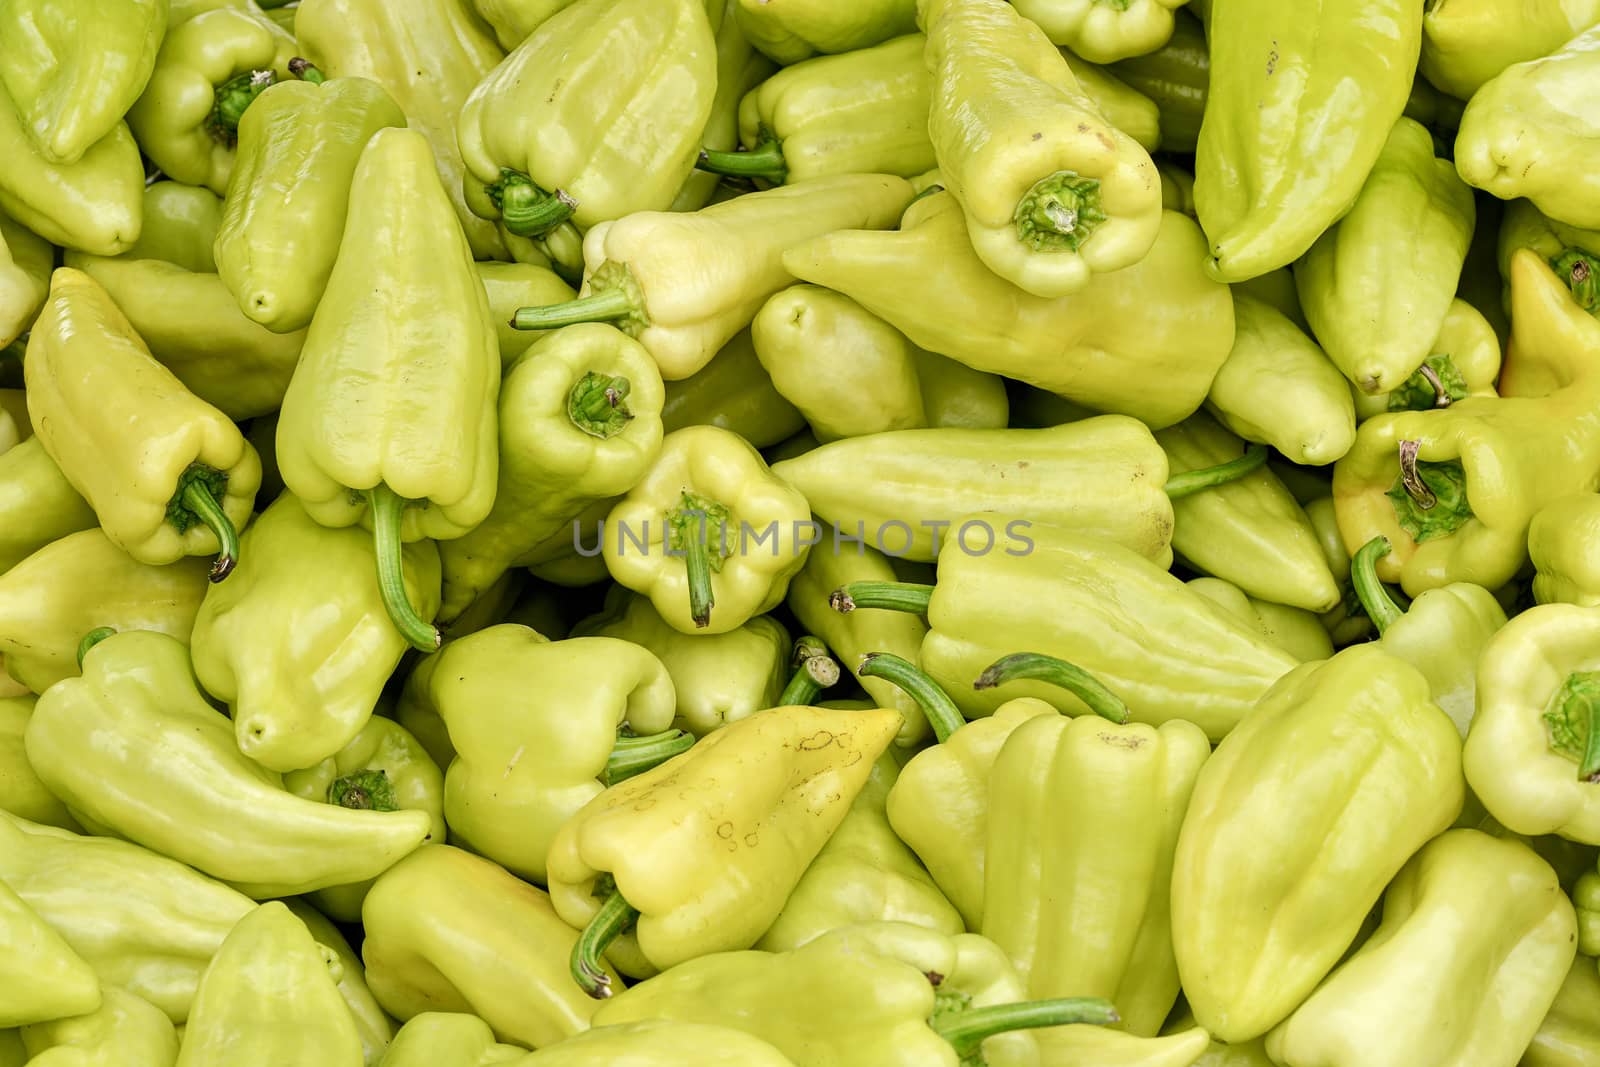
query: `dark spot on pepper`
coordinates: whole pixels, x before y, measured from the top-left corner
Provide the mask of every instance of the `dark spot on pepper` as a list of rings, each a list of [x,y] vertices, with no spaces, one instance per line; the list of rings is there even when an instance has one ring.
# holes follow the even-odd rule
[[[1122,747],[1132,750],[1137,750],[1145,744],[1145,738],[1135,735],[1121,735],[1102,732],[1097,736],[1103,741],[1113,746]]]
[[[801,751],[816,751],[827,747],[835,743],[835,735],[830,731],[820,730],[814,734],[799,741],[797,748]]]
[[[734,828],[731,821],[726,821],[716,826],[716,832],[717,836],[726,840],[731,839],[734,832]]]
[[[1031,141],[1039,141],[1042,137],[1042,132],[1036,132],[1032,134]]]

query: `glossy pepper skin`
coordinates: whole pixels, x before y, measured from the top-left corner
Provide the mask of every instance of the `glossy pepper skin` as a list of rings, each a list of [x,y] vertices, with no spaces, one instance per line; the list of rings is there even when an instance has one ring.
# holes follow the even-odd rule
[[[1475,307],[1458,297],[1452,300],[1439,331],[1421,367],[1393,391],[1369,395],[1351,382],[1351,388],[1357,419],[1361,421],[1384,412],[1406,410],[1419,411],[1451,404],[1471,396],[1494,396],[1501,366],[1501,347],[1492,325]]]
[[[0,812],[0,878],[90,963],[102,984],[121,987],[158,1007],[175,1023],[185,1021],[200,976],[233,925],[255,906],[248,898],[176,861],[120,839],[81,835]]]
[[[500,350],[502,367],[508,371],[529,346],[541,337],[541,333],[515,330],[510,321],[516,310],[523,306],[568,300],[575,296],[575,290],[548,266],[519,262],[509,263],[476,261],[474,266],[486,292]]]
[[[0,213],[0,348],[9,345],[31,326],[47,296],[54,252],[49,242]]]
[[[730,432],[711,427],[688,427],[667,436],[653,465],[632,490],[609,512],[602,549],[608,571],[619,583],[648,597],[664,620],[683,633],[726,633],[782,602],[790,580],[803,564],[809,548],[800,537],[811,511],[802,495],[768,467],[750,445]]]
[[[1526,845],[1469,829],[1455,829],[1432,840],[1407,863],[1385,894],[1382,920],[1370,938],[1267,1038],[1266,1049],[1278,1063],[1358,1064],[1385,1067],[1426,1062],[1446,1067],[1513,1063],[1529,1043],[1563,982],[1574,954],[1575,919],[1553,870]],[[1419,988],[1414,977],[1424,964],[1437,979]]]
[[[459,639],[419,665],[410,682],[443,719],[456,754],[445,775],[445,817],[457,839],[521,877],[543,883],[551,844],[561,826],[604,790],[609,762],[624,736],[644,737],[668,731],[676,711],[673,682],[659,659],[641,647],[613,638],[589,637],[550,642],[524,626],[503,623]],[[527,687],[529,677],[544,679],[538,688]]]
[[[472,1013],[486,1020],[499,1038],[537,1049],[586,1030],[597,1004],[577,988],[568,972],[568,956],[579,935],[559,918],[544,891],[519,880],[492,862],[447,845],[427,845],[384,873],[369,893],[361,911],[366,936],[362,948],[370,989],[387,1012],[403,1021],[433,1010]]]
[[[34,149],[49,163],[71,164],[117,126],[149,80],[168,22],[168,0],[114,0],[85,11],[37,0],[8,4],[0,14],[0,34],[8,43],[0,62],[0,81],[15,105]]]
[[[1463,802],[1459,738],[1451,721],[1430,701],[1427,678],[1401,660],[1373,646],[1346,649],[1327,661],[1299,666],[1266,693],[1201,770],[1178,841],[1173,877],[1172,914],[1174,947],[1186,995],[1199,1023],[1225,1042],[1244,1041],[1260,1035],[1287,1017],[1337,962],[1389,880],[1424,841],[1451,825]]]
[[[52,928],[12,890],[0,882],[0,937],[7,949],[0,971],[8,991],[7,1002],[0,1010],[0,1024],[11,1027],[43,1022],[58,1018],[89,1013],[101,1007],[101,988],[94,972]]]
[[[189,556],[222,552],[213,568],[213,580],[222,581],[231,569],[237,533],[248,521],[261,474],[258,456],[229,418],[192,394],[154,358],[104,288],[82,272],[62,267],[52,277],[50,297],[30,337],[25,365],[29,411],[37,436],[70,482],[96,512],[107,537],[141,562],[162,566]]]
[[[1200,594],[1227,613],[1255,629],[1272,644],[1287,652],[1300,662],[1325,659],[1333,654],[1331,638],[1318,615],[1305,610],[1250,597],[1232,583],[1210,577],[1199,577],[1188,580],[1185,585],[1192,591]]]
[[[295,54],[295,40],[257,10],[227,7],[206,11],[172,27],[165,36],[144,92],[128,111],[128,123],[143,150],[167,176],[188,184],[205,186],[218,195],[225,194],[233,167],[239,118],[266,86],[289,75],[287,63]]]
[[[425,1011],[409,1019],[399,1030],[385,1052],[380,1067],[430,1067],[458,1062],[480,1067],[495,1063],[524,1059],[528,1054],[525,1048],[498,1042],[490,1025],[474,1015],[460,1012]]]
[[[380,128],[405,126],[406,117],[381,85],[362,77],[343,77],[320,83],[290,81],[272,86],[253,102],[239,123],[237,155],[214,248],[217,272],[246,317],[276,333],[296,332],[308,325],[329,278],[340,245],[334,236],[342,230],[348,209],[351,180],[364,146]]]
[[[1055,298],[1082,290],[1094,275],[1115,271],[1140,261],[1156,241],[1162,219],[1160,181],[1148,154],[1135,141],[1106,121],[1042,30],[1001,0],[920,0],[919,24],[927,34],[926,62],[934,77],[929,126],[943,185],[961,205],[973,247],[987,268],[1036,297]]]
[[[852,52],[915,30],[916,0],[865,0],[860,4],[840,5],[827,0],[787,0],[777,5],[758,0],[737,0],[736,19],[741,30],[756,48],[780,64],[793,64],[818,53],[829,54]]]
[[[1600,522],[1600,496],[1593,494],[1574,494],[1551,502],[1535,514],[1529,526],[1528,539],[1529,554],[1536,571],[1533,581],[1533,594],[1538,603],[1566,603],[1589,607],[1600,606],[1600,576],[1588,550]]]
[[[47,1066],[54,1063],[79,1067],[172,1067],[179,1053],[179,1039],[172,1023],[162,1012],[143,999],[115,986],[103,986],[100,1007],[94,1012],[24,1027],[18,1033],[31,1063]]]
[[[0,573],[4,573],[46,545],[69,534],[97,526],[98,520],[94,512],[66,479],[37,438],[30,436],[0,454]]]
[[[1207,277],[1203,269],[1204,238],[1193,220],[1173,212],[1165,212],[1152,250],[1134,266],[1092,279],[1087,289],[1064,299],[1034,297],[991,272],[974,251],[959,203],[946,192],[919,199],[905,214],[899,231],[890,233],[834,232],[793,246],[782,256],[785,267],[797,278],[842,292],[904,333],[913,343],[979,370],[1005,375],[1099,410],[1127,414],[1158,428],[1177,422],[1197,409],[1233,344],[1233,303],[1225,287]]]
[[[1419,65],[1420,73],[1441,91],[1468,102],[1478,89],[1512,65],[1532,61],[1556,52],[1579,32],[1600,22],[1600,4],[1593,0],[1537,0],[1510,8],[1490,0],[1452,0],[1429,7],[1424,16],[1422,45]]]
[[[288,895],[371,877],[420,845],[431,826],[422,813],[355,811],[304,800],[283,790],[280,777],[257,766],[236,749],[232,725],[209,705],[194,684],[186,648],[174,638],[146,631],[111,635],[90,648],[83,662],[84,676],[55,686],[36,706],[25,736],[29,760],[39,775],[88,828],[105,827],[230,882],[256,897]],[[209,812],[214,821],[199,824],[183,813]],[[82,758],[86,742],[98,758]]]
[[[1233,292],[1235,332],[1232,350],[1214,378],[1207,397],[1207,408],[1229,429],[1244,439],[1271,445],[1293,463],[1321,466],[1335,461],[1348,451],[1355,439],[1356,417],[1348,382],[1318,344],[1277,308],[1238,289]]]
[[[318,944],[329,948],[337,959],[341,973],[335,977],[336,985],[352,1016],[362,1045],[364,1058],[368,1065],[377,1062],[394,1034],[394,1026],[368,989],[360,958],[327,916],[305,902],[302,897],[285,902],[293,914],[302,921]]]
[[[1162,489],[1168,477],[1168,458],[1144,424],[1127,416],[1107,415],[1044,429],[916,429],[878,433],[831,443],[775,465],[774,472],[801,492],[819,517],[882,551],[921,561],[934,562],[947,539],[970,536],[958,521],[967,512],[981,511],[1021,516],[1104,538],[1165,566],[1170,565],[1174,506]],[[994,520],[970,535],[974,545],[1013,536],[1008,523]]]
[[[143,198],[143,216],[146,224],[141,227],[139,238],[124,255],[128,259],[156,259],[175,264],[195,273],[214,273],[216,268],[212,247],[220,222],[224,205],[222,198],[203,187],[189,185],[169,180],[157,180],[146,187]]]
[[[1403,384],[1425,360],[1451,306],[1475,223],[1472,191],[1456,174],[1451,162],[1435,158],[1431,134],[1419,124],[1402,116],[1393,126],[1350,211],[1318,238],[1294,270],[1299,302],[1318,340],[1334,364],[1365,393],[1388,393]]]
[[[715,93],[716,45],[703,0],[579,0],[544,21],[477,85],[461,109],[457,135],[467,170],[465,194],[469,208],[482,217],[497,220],[513,235],[538,237],[568,218],[581,230],[636,212],[666,210],[693,168]],[[607,116],[600,131],[593,126],[597,114]]]
[[[386,613],[377,578],[371,538],[355,528],[327,528],[314,521],[292,495],[284,492],[245,532],[240,553],[244,562],[229,582],[212,587],[201,606],[190,641],[196,677],[209,694],[229,704],[239,751],[271,770],[285,772],[313,766],[340,751],[363,727],[408,644]],[[431,541],[405,546],[403,556],[408,596],[427,615],[438,605],[438,554]]]
[[[1178,993],[1178,970],[1173,955],[1169,900],[1174,849],[1195,779],[1212,750],[1202,729],[1179,718],[1156,728],[1140,723],[1117,725],[1090,714],[1075,719],[1041,714],[1020,725],[1003,743],[990,773],[982,933],[1008,953],[1032,998],[1103,996],[1117,1005],[1121,1026],[1142,1037],[1155,1035]]]
[[[1166,42],[1155,50],[1120,60],[1109,67],[1110,73],[1155,103],[1160,111],[1161,146],[1171,152],[1194,153],[1196,146],[1208,92],[1210,59],[1203,26],[1194,15],[1181,7],[1172,11],[1172,32]],[[1159,0],[1150,7],[1161,6]]]
[[[758,615],[725,634],[684,634],[667,623],[645,598],[616,585],[607,595],[604,612],[575,624],[571,636],[613,638],[632,643],[656,656],[666,668],[676,694],[676,714],[669,725],[700,736],[775,704],[790,674],[789,657],[791,646],[786,628],[769,615]]]
[[[519,328],[547,328],[581,321],[608,320],[641,342],[656,361],[665,380],[684,379],[699,370],[752,319],[764,300],[794,280],[782,261],[789,246],[838,228],[884,228],[892,225],[913,196],[910,184],[894,175],[843,175],[744,195],[691,213],[641,212],[593,226],[584,239],[585,273],[579,301],[524,310],[515,317]]]
[[[605,324],[588,322],[543,335],[519,357],[501,382],[499,401],[499,466],[493,508],[475,528],[440,545],[445,590],[441,621],[454,620],[479,594],[544,540],[565,531],[590,503],[629,492],[645,475],[661,450],[663,387],[654,363],[640,344]]]
[[[761,712],[712,733],[687,752],[601,792],[561,826],[551,845],[547,864],[551,897],[557,911],[570,925],[585,926],[600,912],[601,901],[594,896],[597,880],[609,874],[622,898],[640,914],[634,930],[611,943],[610,956],[622,972],[643,977],[706,954],[750,948],[780,914],[790,892],[840,822],[899,727],[900,714],[884,709],[848,712],[787,705]],[[741,841],[743,848],[729,851],[728,840]]]
[[[1339,600],[1337,585],[1327,566],[1308,517],[1271,470],[1261,466],[1239,478],[1172,501],[1173,524],[1171,550],[1201,572],[1232,582],[1256,598],[1319,612],[1331,609]],[[1174,475],[1218,465],[1241,457],[1244,444],[1203,411],[1176,425],[1157,432],[1154,438],[1165,452]]]
[[[1019,14],[1037,24],[1052,41],[1093,62],[1102,63],[1143,55],[1161,48],[1173,33],[1174,12],[1187,0],[1131,0],[1125,3],[1105,3],[1098,0],[1024,0],[1017,7]]]
[[[80,828],[57,797],[50,793],[29,764],[26,756],[24,738],[27,723],[32,713],[35,698],[29,693],[0,698],[0,808],[24,819],[77,832]]]
[[[1465,181],[1506,200],[1524,196],[1552,218],[1576,227],[1600,228],[1600,180],[1594,173],[1597,158],[1594,143],[1600,128],[1600,109],[1584,88],[1600,69],[1600,26],[1592,26],[1551,53],[1505,69],[1475,92],[1464,114],[1455,143],[1456,167]]]
[[[755,352],[749,330],[745,328],[728,341],[704,367],[687,378],[666,382],[662,416],[663,428],[667,433],[692,425],[712,425],[738,434],[757,448],[769,447],[806,428],[805,416],[778,392]]]
[[[1510,261],[1517,248],[1529,247],[1546,257],[1551,266],[1572,291],[1575,299],[1591,313],[1600,317],[1600,253],[1600,231],[1585,229],[1551,219],[1527,200],[1515,200],[1506,205],[1496,242],[1497,265],[1502,278],[1509,285]],[[1509,396],[1521,391],[1513,386],[1505,390]]]
[[[708,0],[706,10],[713,32],[716,48],[715,90],[708,119],[701,135],[703,150],[732,152],[739,144],[739,108],[743,97],[774,72],[776,67],[767,57],[756,52],[739,26],[736,15],[738,0]],[[670,210],[695,212],[722,194],[722,176],[700,168],[697,161],[696,167],[684,181],[673,200]]]
[[[483,21],[491,26],[502,49],[508,52],[514,49],[545,21],[571,4],[574,0],[471,0],[471,6]]]
[[[1600,994],[1600,979],[1594,958],[1579,954],[1574,959],[1566,977],[1549,1010],[1519,1062],[1519,1067],[1589,1067],[1600,1062],[1600,1020],[1595,1017],[1593,1006]]]
[[[1521,249],[1513,259],[1513,350],[1553,362],[1564,376],[1556,390],[1540,397],[1467,398],[1445,409],[1380,415],[1363,423],[1352,450],[1334,466],[1334,497],[1345,544],[1359,546],[1379,535],[1389,538],[1393,551],[1377,567],[1380,579],[1400,582],[1409,595],[1460,580],[1496,589],[1512,577],[1527,559],[1527,532],[1533,513],[1555,497],[1596,489],[1600,446],[1600,379],[1591,357],[1600,350],[1600,324],[1580,308],[1535,251]],[[1409,488],[1400,450],[1413,448],[1417,483]]]
[[[643,1020],[598,1028],[576,1036],[518,1061],[521,1067],[612,1067],[618,1063],[636,1067],[793,1067],[792,1061],[767,1043],[751,1035],[722,1026],[664,1020]]]
[[[1212,75],[1196,151],[1196,207],[1211,246],[1210,271],[1222,281],[1244,281],[1293,262],[1354,203],[1408,98],[1421,42],[1423,10],[1407,0],[1382,0],[1374,4],[1329,3],[1309,12],[1262,0],[1219,6],[1207,26]]]

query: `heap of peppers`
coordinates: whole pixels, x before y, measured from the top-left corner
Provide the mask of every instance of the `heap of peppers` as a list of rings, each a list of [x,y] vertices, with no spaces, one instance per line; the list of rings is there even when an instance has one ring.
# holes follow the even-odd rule
[[[0,0],[0,1067],[1600,1067],[1600,0],[1363,0]]]

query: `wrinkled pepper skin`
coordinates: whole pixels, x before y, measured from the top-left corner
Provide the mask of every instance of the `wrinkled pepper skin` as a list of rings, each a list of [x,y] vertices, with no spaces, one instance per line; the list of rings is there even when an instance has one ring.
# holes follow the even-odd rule
[[[1200,571],[1233,583],[1255,598],[1314,611],[1326,611],[1338,604],[1339,592],[1307,516],[1272,471],[1262,466],[1236,479],[1172,501],[1172,551]],[[1184,422],[1157,432],[1155,439],[1166,454],[1174,476],[1234,460],[1243,454],[1243,444],[1207,413],[1198,412]]]
[[[0,942],[6,950],[0,961],[0,976],[8,991],[6,1003],[0,1007],[0,1026],[16,1027],[92,1012],[101,1006],[101,989],[93,969],[70,948],[69,944],[4,883],[0,881]]]
[[[580,0],[548,18],[478,83],[461,108],[457,137],[467,170],[465,195],[468,206],[481,217],[499,221],[513,235],[539,237],[567,217],[582,231],[635,212],[666,210],[693,169],[715,92],[716,47],[704,0]],[[594,119],[606,116],[598,130]]]
[[[1600,606],[1600,571],[1588,548],[1600,534],[1600,496],[1593,494],[1575,494],[1552,501],[1534,515],[1528,530],[1529,556],[1536,570],[1532,585],[1534,598],[1540,604],[1565,603],[1588,607]]]
[[[1129,57],[1141,56],[1161,48],[1173,34],[1174,12],[1188,0],[1129,0],[1123,3],[1104,3],[1097,0],[1024,0],[1016,6],[1019,14],[1037,24],[1052,41],[1095,63],[1108,63]]]
[[[1157,104],[1160,115],[1161,146],[1168,151],[1189,154],[1195,151],[1207,96],[1210,60],[1203,26],[1193,14],[1181,7],[1172,11],[1172,34],[1160,48],[1145,54],[1129,57],[1111,65],[1108,70],[1117,78]]]
[[[478,526],[440,547],[445,589],[440,619],[450,622],[499,577],[545,540],[565,531],[590,503],[629,492],[646,474],[661,450],[663,386],[655,364],[640,344],[605,324],[586,322],[541,336],[518,360],[501,382],[499,401],[499,466],[493,508]]]
[[[50,243],[4,215],[0,215],[0,348],[9,345],[31,326],[47,296],[54,252]]]
[[[252,103],[239,123],[237,158],[228,185],[224,212],[214,244],[216,271],[246,317],[277,334],[295,332],[308,325],[332,270],[339,246],[333,235],[342,231],[347,213],[351,180],[364,146],[380,128],[405,126],[406,116],[383,88],[367,78],[344,77],[318,84],[294,80],[272,86]]]
[[[1327,1064],[1331,1067],[1398,1067],[1425,1062],[1443,1067],[1511,1066],[1529,1043],[1563,982],[1574,955],[1575,919],[1553,870],[1525,845],[1468,829],[1455,829],[1435,838],[1410,859],[1385,894],[1382,921],[1367,942],[1267,1037],[1266,1048],[1275,1061],[1287,1064]],[[1418,983],[1423,971],[1434,980]]]
[[[30,336],[25,364],[29,410],[35,432],[66,478],[96,512],[106,536],[140,562],[159,565],[220,551],[218,536],[189,501],[188,487],[199,482],[236,531],[247,525],[260,479],[260,459],[229,417],[193,395],[157,361],[104,288],[83,272],[63,267],[53,274],[50,297]],[[228,570],[221,567],[214,580],[225,578]]]
[[[1491,0],[1450,0],[1430,6],[1425,12],[1419,70],[1438,90],[1468,102],[1478,89],[1512,65],[1539,59],[1557,51],[1580,31],[1600,22],[1600,3],[1595,0],[1533,0],[1510,7]]]
[[[892,755],[880,756],[847,814],[791,892],[781,914],[753,947],[765,951],[786,952],[839,928],[862,922],[892,921],[914,924],[952,936],[965,932],[962,916],[943,895],[911,849],[897,837],[886,816],[886,799],[900,772]]]
[[[676,714],[669,725],[700,736],[774,705],[789,677],[790,637],[783,625],[769,615],[757,615],[738,628],[719,635],[686,635],[668,624],[645,598],[616,585],[607,595],[604,612],[575,624],[571,636],[614,638],[631,643],[654,654],[664,665],[676,691]]]
[[[143,216],[146,224],[141,227],[139,238],[123,257],[129,260],[156,259],[175,264],[195,273],[215,273],[216,267],[212,248],[224,209],[223,199],[205,188],[167,180],[159,180],[146,187],[143,199]]]
[[[568,971],[568,959],[579,935],[559,918],[545,892],[516,878],[496,864],[448,845],[427,845],[380,876],[363,905],[362,918],[366,936],[362,948],[370,989],[387,1012],[403,1021],[430,1011],[473,1013],[488,1022],[500,1039],[540,1049],[586,1029],[598,1004],[577,988]]]
[[[598,878],[610,873],[623,898],[641,913],[635,928],[612,943],[609,956],[622,972],[643,977],[708,954],[750,948],[776,920],[795,885],[841,821],[902,722],[898,713],[884,708],[850,712],[787,705],[761,712],[712,733],[694,748],[600,793],[561,826],[551,845],[547,864],[552,902],[563,919],[575,926],[588,925],[602,904],[593,894]],[[725,841],[742,842],[746,847],[730,852]]]
[[[1587,87],[1600,69],[1600,26],[1590,27],[1547,55],[1506,68],[1476,92],[1466,108],[1455,143],[1456,166],[1463,180],[1502,199],[1529,198],[1544,214],[1569,225],[1591,229],[1600,228],[1600,157],[1594,145],[1600,138],[1600,110]]]
[[[361,1067],[362,1048],[352,1018],[335,984],[340,965],[332,952],[314,941],[305,925],[279,900],[263,904],[239,921],[226,938],[200,980],[176,1067],[205,1067],[222,1062],[256,1067],[311,1060],[332,1067]]]
[[[1235,332],[1233,347],[1209,388],[1207,407],[1227,428],[1244,439],[1271,445],[1293,463],[1319,466],[1332,463],[1348,451],[1355,439],[1356,416],[1348,382],[1318,344],[1277,308],[1236,288],[1233,293]]]
[[[1196,152],[1196,207],[1211,246],[1210,271],[1222,281],[1243,281],[1291,263],[1353,205],[1408,98],[1421,45],[1423,10],[1408,0],[1324,3],[1311,10],[1256,0],[1221,5],[1207,24],[1212,76]]]
[[[1032,999],[1102,995],[1117,1005],[1121,1027],[1141,1036],[1154,1036],[1176,1000],[1179,982],[1173,951],[1169,903],[1173,855],[1191,791],[1211,748],[1203,730],[1188,721],[1172,720],[1157,728],[1139,723],[1116,725],[1089,714],[1075,719],[1040,714],[1020,725],[1006,740],[991,768],[982,933],[1008,952]]]
[[[1450,825],[1464,803],[1459,740],[1454,725],[1430,700],[1427,680],[1416,669],[1378,648],[1349,647],[1325,662],[1302,665],[1280,680],[1222,743],[1200,773],[1179,838],[1173,875],[1172,916],[1174,945],[1185,992],[1200,1024],[1225,1042],[1247,1041],[1283,1021],[1336,964],[1385,886],[1421,844]]]
[[[209,563],[196,557],[161,567],[141,563],[114,545],[97,526],[57,538],[0,575],[0,650],[9,676],[39,694],[60,680],[79,675],[76,653],[82,636],[98,626],[159,632],[187,644],[208,583]]]
[[[1389,393],[1405,382],[1430,355],[1454,296],[1475,223],[1473,194],[1448,161],[1435,158],[1431,135],[1420,124],[1403,117],[1392,128],[1350,211],[1320,237],[1294,269],[1300,305],[1329,359],[1365,393]]]
[[[860,50],[916,29],[916,0],[867,0],[843,6],[830,0],[783,0],[775,4],[767,0],[737,0],[736,19],[740,28],[755,47],[779,64],[793,64],[818,53],[833,54]]]
[[[25,730],[34,706],[34,698],[30,693],[0,698],[0,809],[27,820],[77,832],[80,828],[59,799],[50,792],[27,761],[24,742]]]
[[[517,1061],[519,1067],[730,1067],[794,1067],[793,1062],[764,1041],[740,1031],[721,1026],[656,1019],[596,1028]]]
[[[66,479],[37,438],[31,436],[0,454],[0,575],[58,538],[99,525],[94,512]]]
[[[102,1005],[94,1012],[21,1028],[20,1039],[32,1058],[26,1062],[45,1067],[173,1067],[179,1053],[179,1039],[172,1023],[161,1011],[139,997],[115,986],[102,986]]]
[[[878,551],[925,562],[935,561],[947,539],[968,540],[967,528],[957,521],[968,511],[1024,516],[1119,544],[1163,566],[1170,566],[1174,505],[1162,488],[1168,477],[1167,456],[1143,423],[1127,416],[1107,415],[1044,429],[917,429],[879,433],[835,442],[774,465],[773,471],[803,493],[813,512],[848,536],[862,538]],[[1008,522],[979,523],[970,544],[997,550],[1016,536]]]
[[[692,425],[712,425],[738,434],[759,449],[779,443],[806,428],[805,416],[778,392],[754,350],[749,329],[738,332],[703,368],[687,378],[666,382],[662,416],[663,428],[668,433]]]
[[[785,267],[797,278],[843,292],[905,334],[914,344],[980,370],[1007,376],[1099,410],[1132,415],[1156,429],[1181,420],[1198,408],[1233,344],[1233,303],[1226,288],[1203,271],[1204,237],[1192,219],[1165,211],[1154,247],[1136,265],[1108,275],[1096,275],[1085,290],[1063,299],[1035,297],[992,273],[974,253],[960,205],[946,192],[924,197],[908,210],[897,233],[834,232],[793,246],[782,256]]]
[[[1306,610],[1252,598],[1231,583],[1212,577],[1199,577],[1188,580],[1185,584],[1191,591],[1199,593],[1230,615],[1246,623],[1273,644],[1303,663],[1328,658],[1334,653],[1331,638],[1318,616]]]
[[[1600,1062],[1600,1017],[1595,1014],[1594,1005],[1600,1001],[1600,978],[1594,958],[1580,954],[1576,956],[1552,1005],[1519,1062],[1519,1067],[1593,1067]]]
[[[386,1051],[379,1067],[436,1067],[461,1064],[473,1067],[524,1059],[529,1054],[525,1048],[498,1042],[491,1027],[477,1016],[458,1012],[427,1011],[414,1016],[401,1027]]]
[[[919,0],[919,23],[927,34],[926,62],[934,77],[928,128],[944,186],[961,205],[972,246],[988,269],[1032,295],[1051,299],[1084,290],[1094,275],[1120,270],[1141,260],[1155,242],[1162,223],[1160,179],[1147,153],[1136,141],[1108,123],[1043,31],[1001,0]]]
[[[72,164],[51,164],[36,154],[8,96],[0,90],[0,150],[7,164],[0,172],[0,210],[50,243],[101,255],[117,255],[127,250],[139,237],[142,221],[143,167],[138,147],[126,125],[120,121]]]
[[[1501,367],[1501,347],[1493,327],[1483,314],[1464,300],[1456,297],[1453,301],[1423,363],[1439,380],[1448,403],[1474,396],[1497,396],[1496,383]],[[1404,410],[1420,411],[1440,406],[1441,390],[1434,386],[1420,367],[1394,391],[1376,394],[1365,394],[1355,383],[1350,383],[1357,419],[1361,421],[1385,412]]]
[[[1514,334],[1511,349],[1559,362],[1569,373],[1556,390],[1540,397],[1469,398],[1442,409],[1381,415],[1362,423],[1354,448],[1334,466],[1334,497],[1345,545],[1358,547],[1382,534],[1393,549],[1377,566],[1380,579],[1400,582],[1410,596],[1458,580],[1496,589],[1512,578],[1527,559],[1527,533],[1533,514],[1548,501],[1577,492],[1593,492],[1600,481],[1600,368],[1592,359],[1600,350],[1600,322],[1583,312],[1536,252],[1521,249],[1513,259]],[[1437,502],[1426,510],[1406,486],[1399,458],[1401,442],[1416,442],[1417,476]]]
[[[209,705],[194,684],[186,648],[167,635],[138,631],[113,635],[93,646],[83,660],[84,677],[56,685],[36,705],[25,735],[28,758],[40,777],[88,829],[102,827],[178,859],[260,898],[294,894],[373,877],[422,843],[432,827],[426,815],[411,811],[356,811],[305,800],[283,790],[280,777],[257,766],[237,750],[232,725]],[[198,823],[184,813],[209,812],[213,821]],[[82,758],[85,744],[96,754],[94,759]]]
[[[8,42],[0,61],[0,81],[13,102],[34,149],[50,164],[72,164],[115,127],[142,92],[155,65],[157,53],[168,26],[168,0],[111,0],[86,9],[39,0],[22,0],[0,9],[0,38]]]
[[[234,924],[256,906],[246,897],[179,862],[130,843],[102,836],[87,836],[36,824],[0,811],[0,878],[89,962],[104,985],[121,987],[160,1008],[175,1024],[185,1021],[201,974]]]

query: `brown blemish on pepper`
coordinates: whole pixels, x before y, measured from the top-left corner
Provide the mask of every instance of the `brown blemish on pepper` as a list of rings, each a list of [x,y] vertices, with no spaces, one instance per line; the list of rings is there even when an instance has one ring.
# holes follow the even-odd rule
[[[834,733],[824,730],[819,730],[814,734],[801,739],[796,746],[799,751],[818,751],[836,743],[836,737]]]
[[[1098,734],[1099,739],[1113,746],[1122,747],[1132,750],[1136,750],[1142,747],[1147,742],[1144,737],[1136,735],[1120,735],[1102,732]]]

